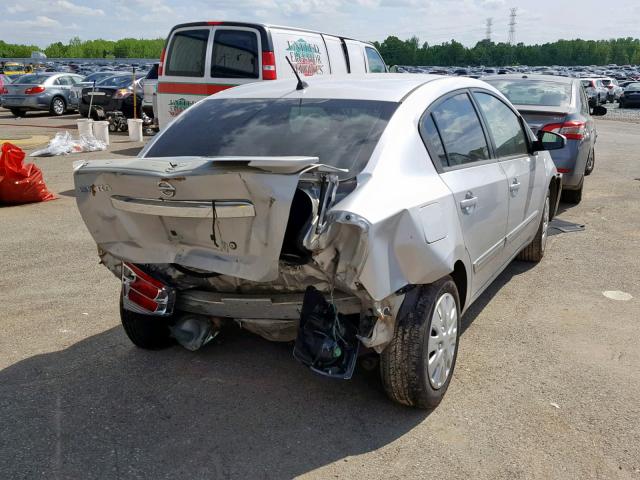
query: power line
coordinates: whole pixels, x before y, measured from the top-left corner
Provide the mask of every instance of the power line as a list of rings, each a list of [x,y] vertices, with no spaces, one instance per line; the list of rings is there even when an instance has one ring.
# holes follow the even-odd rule
[[[517,8],[511,8],[510,11],[509,33],[508,43],[512,46],[515,42],[515,28],[516,24]]]
[[[487,18],[486,21],[486,35],[485,37],[488,42],[491,42],[493,18]]]

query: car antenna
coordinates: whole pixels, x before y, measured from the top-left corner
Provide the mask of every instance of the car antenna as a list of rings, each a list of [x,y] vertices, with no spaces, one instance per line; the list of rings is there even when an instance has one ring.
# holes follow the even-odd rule
[[[288,63],[291,67],[298,81],[296,88],[296,90],[303,90],[308,87],[308,84],[300,78],[300,77],[294,66],[288,56],[285,56],[286,59]]]

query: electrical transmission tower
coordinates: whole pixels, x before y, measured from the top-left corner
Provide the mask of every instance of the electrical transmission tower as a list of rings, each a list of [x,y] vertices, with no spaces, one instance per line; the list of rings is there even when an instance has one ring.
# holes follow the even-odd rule
[[[491,18],[487,18],[486,21],[486,40],[490,42],[491,42],[492,32],[492,27],[493,19]]]
[[[511,8],[510,11],[509,33],[508,43],[512,46],[515,42],[515,28],[516,24],[517,8]]]

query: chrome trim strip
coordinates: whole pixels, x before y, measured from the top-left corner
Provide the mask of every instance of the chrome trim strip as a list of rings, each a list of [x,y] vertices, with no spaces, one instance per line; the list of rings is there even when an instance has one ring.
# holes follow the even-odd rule
[[[509,243],[515,239],[538,215],[539,211],[536,210],[520,224],[509,233],[506,237],[506,243]]]
[[[114,195],[111,199],[112,206],[116,209],[123,211],[147,215],[166,216],[180,218],[213,218],[213,206],[215,203],[215,213],[217,218],[236,218],[255,217],[255,209],[253,203],[246,201],[233,201],[223,200],[201,201],[166,200],[134,198],[122,196]]]
[[[505,246],[505,239],[503,236],[500,241],[490,248],[483,254],[473,263],[473,268],[475,274],[488,263],[496,254],[500,252],[501,248]]]

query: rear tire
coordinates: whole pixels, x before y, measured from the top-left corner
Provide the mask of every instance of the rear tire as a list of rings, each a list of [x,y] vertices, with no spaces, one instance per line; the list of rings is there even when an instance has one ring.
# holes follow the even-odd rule
[[[586,176],[590,175],[593,171],[595,166],[595,151],[596,150],[592,149],[585,168],[585,176]]]
[[[66,111],[67,106],[65,100],[61,97],[54,97],[51,102],[50,107],[50,112],[54,115],[59,116],[63,115]]]
[[[550,194],[547,193],[543,209],[543,212],[537,233],[532,242],[525,247],[517,256],[518,260],[533,262],[539,262],[544,256],[548,234],[548,229],[550,214]]]
[[[26,116],[26,112],[24,109],[16,108],[10,108],[10,111],[14,117],[19,118]]]
[[[447,276],[431,285],[419,286],[408,292],[399,313],[395,333],[390,343],[381,354],[380,368],[383,386],[389,398],[400,404],[426,409],[433,409],[439,404],[445,394],[453,375],[458,350],[460,327],[460,302],[456,285],[450,276]]]
[[[577,190],[563,190],[562,195],[562,200],[568,203],[576,204],[580,203],[582,199],[583,185]]]
[[[121,297],[120,304],[120,310],[121,322],[128,337],[134,345],[141,348],[151,350],[157,350],[166,348],[174,344],[175,340],[171,336],[169,325],[170,317],[150,316],[128,311],[123,308]]]

